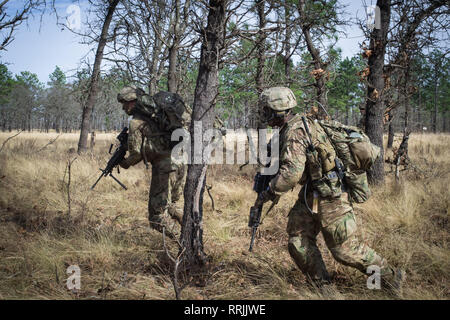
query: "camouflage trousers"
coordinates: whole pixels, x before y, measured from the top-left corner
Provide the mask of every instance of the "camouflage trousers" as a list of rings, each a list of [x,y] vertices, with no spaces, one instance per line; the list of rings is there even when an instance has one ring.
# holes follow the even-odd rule
[[[289,237],[288,249],[291,256],[301,271],[312,280],[329,280],[329,275],[315,240],[321,231],[326,244],[335,260],[344,265],[355,268],[366,274],[368,266],[375,265],[380,267],[382,275],[391,275],[393,270],[383,258],[359,239],[356,234],[357,224],[351,203],[349,202],[347,193],[342,193],[341,197],[330,199],[319,198],[318,213],[311,214],[304,203],[304,194],[302,189],[299,195],[299,199],[289,213],[287,229]],[[307,196],[309,208],[312,208],[312,192]]]
[[[177,220],[181,223],[181,215],[176,211],[175,204],[180,198],[182,194],[187,172],[185,165],[178,165],[172,162],[170,158],[165,158],[156,162],[152,162],[152,175],[149,196],[148,210],[149,212],[149,220],[151,221],[168,213],[173,218]]]

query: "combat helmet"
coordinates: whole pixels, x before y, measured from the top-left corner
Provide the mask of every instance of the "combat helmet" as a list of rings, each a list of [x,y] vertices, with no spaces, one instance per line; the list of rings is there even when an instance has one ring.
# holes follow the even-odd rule
[[[261,93],[261,101],[263,106],[267,106],[273,110],[279,112],[288,110],[294,108],[297,104],[295,96],[291,89],[284,87],[273,87],[265,90]]]
[[[118,102],[122,103],[131,101],[136,100],[145,93],[143,90],[134,86],[128,86],[126,87],[125,87],[118,93],[117,98]]]

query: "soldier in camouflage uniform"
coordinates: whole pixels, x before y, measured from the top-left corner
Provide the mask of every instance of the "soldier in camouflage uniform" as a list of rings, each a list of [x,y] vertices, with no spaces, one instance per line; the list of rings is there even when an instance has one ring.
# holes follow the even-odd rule
[[[309,279],[318,284],[328,283],[330,279],[320,252],[316,243],[317,236],[321,231],[326,243],[335,260],[347,266],[354,267],[366,275],[368,266],[375,265],[380,267],[382,286],[399,288],[399,280],[402,276],[401,271],[396,271],[374,250],[359,240],[356,235],[357,224],[352,205],[346,192],[342,192],[336,197],[321,198],[308,181],[310,168],[307,158],[308,137],[301,116],[291,111],[297,105],[295,96],[289,88],[277,87],[265,90],[261,97],[263,102],[266,121],[271,127],[280,127],[280,168],[278,174],[271,180],[268,190],[264,192],[261,201],[277,201],[281,195],[292,189],[299,183],[304,186],[299,193],[299,197],[289,214],[287,228],[289,237],[288,250],[292,258],[300,269]],[[323,144],[331,144],[326,134],[320,126],[314,124],[313,120],[306,118],[311,134],[313,144],[317,147]],[[340,185],[334,186],[340,189]]]
[[[171,156],[171,131],[161,123],[161,117],[157,116],[163,111],[158,109],[152,97],[145,94],[143,90],[133,87],[125,87],[118,95],[117,99],[123,106],[123,110],[129,115],[133,116],[129,125],[128,148],[129,156],[119,164],[122,168],[126,169],[144,160],[147,166],[147,161],[151,163],[152,171],[148,208],[150,227],[161,232],[166,227],[166,234],[170,237],[174,237],[173,230],[178,228],[175,222],[181,223],[182,218],[175,207],[175,203],[181,196],[186,176],[186,166],[175,161]],[[177,110],[178,113],[183,113],[183,110]]]

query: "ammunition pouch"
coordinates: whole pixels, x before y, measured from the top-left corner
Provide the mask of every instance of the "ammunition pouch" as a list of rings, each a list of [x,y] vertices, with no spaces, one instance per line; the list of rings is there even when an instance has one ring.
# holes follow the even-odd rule
[[[312,180],[312,185],[314,190],[317,191],[322,198],[337,198],[341,196],[342,192],[342,184],[339,178],[337,173],[334,171],[330,171],[321,178],[316,180]]]

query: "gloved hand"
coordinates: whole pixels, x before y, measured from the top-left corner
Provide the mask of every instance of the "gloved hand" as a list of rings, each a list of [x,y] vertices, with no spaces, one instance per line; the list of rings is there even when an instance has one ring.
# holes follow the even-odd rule
[[[266,201],[278,202],[279,198],[269,187],[269,188],[261,193],[259,197],[259,200],[263,203],[268,202]]]
[[[130,166],[128,163],[127,159],[122,160],[119,164],[119,166],[123,168],[124,169],[128,169]]]

